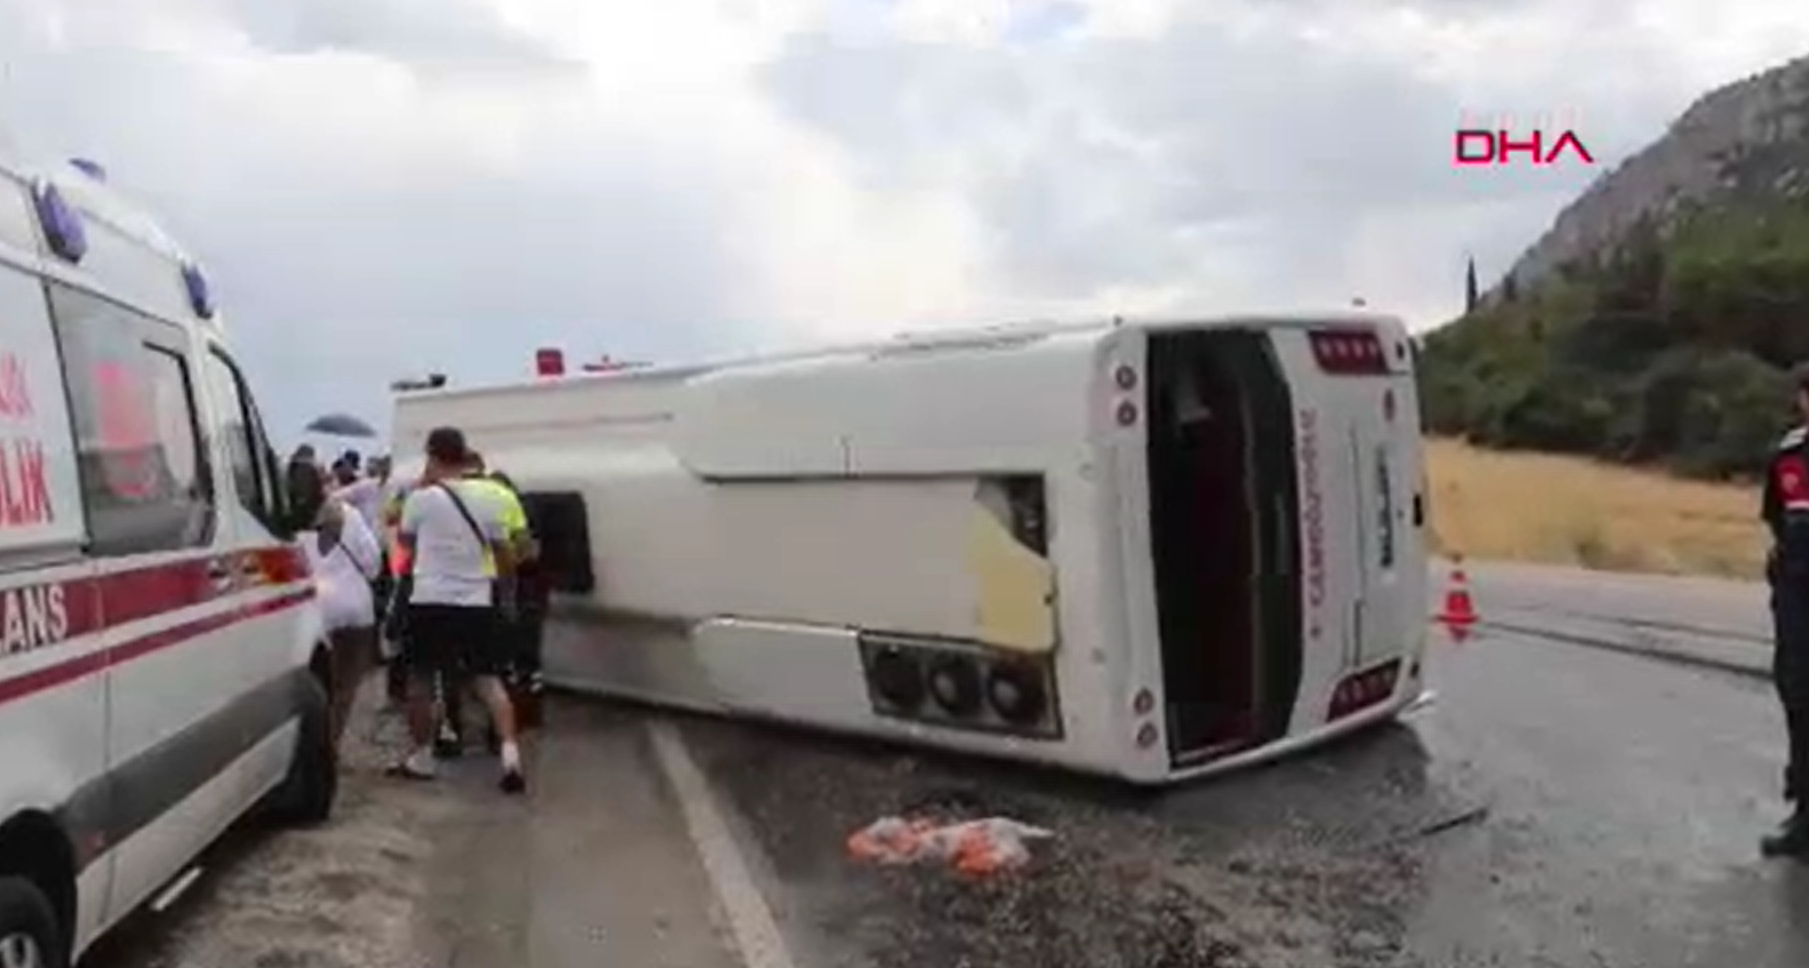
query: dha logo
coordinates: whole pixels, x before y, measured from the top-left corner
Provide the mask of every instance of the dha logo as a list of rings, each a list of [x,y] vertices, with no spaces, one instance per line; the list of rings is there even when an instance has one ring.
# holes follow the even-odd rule
[[[1541,115],[1524,122],[1508,114],[1497,115],[1490,121],[1463,117],[1454,133],[1454,163],[1461,166],[1505,166],[1523,157],[1522,165],[1551,166],[1568,158],[1584,164],[1595,164],[1594,156],[1578,133],[1580,121],[1574,111],[1561,118],[1554,115]]]

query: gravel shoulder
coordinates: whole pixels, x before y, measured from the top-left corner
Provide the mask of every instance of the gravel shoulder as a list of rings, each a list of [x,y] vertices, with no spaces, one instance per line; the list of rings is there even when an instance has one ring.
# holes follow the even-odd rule
[[[230,834],[202,861],[205,876],[170,912],[141,916],[94,951],[88,965],[109,968],[552,968],[619,964],[647,968],[735,968],[712,897],[675,805],[653,761],[642,717],[587,703],[554,702],[548,710],[548,727],[525,750],[534,785],[526,798],[507,798],[494,789],[494,759],[475,754],[455,763],[432,785],[393,780],[380,775],[405,740],[400,718],[376,711],[381,691],[373,686],[360,702],[347,738],[340,802],[334,820],[316,830],[271,832],[247,828]]]

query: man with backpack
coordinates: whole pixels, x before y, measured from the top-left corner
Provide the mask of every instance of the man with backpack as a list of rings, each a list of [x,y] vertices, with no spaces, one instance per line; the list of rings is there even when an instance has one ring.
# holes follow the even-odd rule
[[[506,794],[525,791],[525,779],[517,740],[515,712],[501,678],[509,663],[501,609],[509,605],[515,554],[500,502],[465,477],[471,455],[461,431],[444,426],[429,433],[423,476],[403,502],[399,524],[400,542],[412,565],[406,624],[399,657],[409,678],[409,727],[414,749],[390,771],[393,775],[422,780],[435,778],[437,769],[432,746],[436,733],[433,691],[436,679],[456,684],[468,677],[487,707],[499,738],[500,786]]]

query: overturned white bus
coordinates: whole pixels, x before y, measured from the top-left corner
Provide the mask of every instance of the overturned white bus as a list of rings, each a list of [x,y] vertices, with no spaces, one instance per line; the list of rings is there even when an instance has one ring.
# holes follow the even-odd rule
[[[484,388],[442,388],[400,394],[394,425],[398,466],[404,473],[432,426],[453,425],[519,485],[540,519],[546,560],[558,590],[544,664],[549,683],[578,690],[724,714],[762,717],[1159,783],[1268,758],[1392,716],[1419,695],[1427,613],[1421,441],[1411,347],[1403,325],[1389,316],[1338,315],[997,328],[903,336],[891,341],[710,365],[633,368]]]

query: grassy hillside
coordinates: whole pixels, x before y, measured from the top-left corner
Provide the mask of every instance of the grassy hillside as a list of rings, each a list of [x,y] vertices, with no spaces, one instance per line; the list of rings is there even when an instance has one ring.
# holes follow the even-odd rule
[[[1754,578],[1761,576],[1766,539],[1757,516],[1758,495],[1754,487],[1684,480],[1659,472],[1629,468],[1583,458],[1486,450],[1453,440],[1431,440],[1427,459],[1431,490],[1429,509],[1435,546],[1443,553],[1459,552],[1476,558],[1529,561],[1612,570]]]
[[[1430,431],[1489,447],[1587,455],[1621,463],[1656,465],[1696,478],[1735,479],[1756,473],[1773,441],[1792,419],[1783,374],[1794,361],[1809,358],[1809,199],[1776,196],[1732,201],[1672,217],[1662,228],[1651,220],[1634,227],[1611,254],[1565,267],[1535,289],[1520,293],[1509,279],[1487,306],[1425,337],[1421,365],[1426,423]]]

